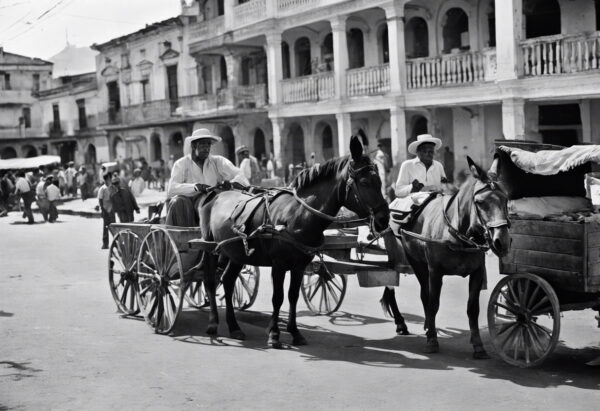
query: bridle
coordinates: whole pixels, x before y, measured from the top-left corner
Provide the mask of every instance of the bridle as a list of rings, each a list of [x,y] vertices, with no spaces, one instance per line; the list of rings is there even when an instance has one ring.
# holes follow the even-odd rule
[[[378,232],[375,228],[375,216],[379,211],[383,210],[388,206],[385,201],[374,207],[368,206],[363,197],[356,181],[360,173],[366,170],[373,174],[378,175],[378,171],[376,165],[371,163],[356,169],[353,167],[354,161],[350,160],[348,167],[348,176],[345,184],[344,197],[340,203],[345,203],[348,199],[351,191],[355,200],[361,208],[367,211],[369,215],[368,219],[371,232],[374,236],[379,237],[391,229],[389,227],[381,232]],[[302,198],[298,196],[296,189],[293,189],[293,194],[296,200],[305,208],[312,213],[328,221],[333,222],[354,223],[367,221],[367,218],[363,218],[351,220],[346,219],[342,217],[332,216],[314,208],[307,204]]]
[[[489,180],[483,183],[483,187],[473,191],[471,207],[475,207],[476,212],[479,223],[485,230],[484,234],[485,240],[485,244],[480,244],[468,237],[457,229],[453,227],[447,213],[451,204],[455,199],[457,202],[457,210],[459,209],[458,198],[458,193],[454,194],[442,209],[444,220],[452,236],[474,248],[484,251],[489,250],[493,245],[492,240],[491,229],[496,228],[505,227],[510,228],[510,221],[507,215],[505,219],[496,220],[486,223],[482,217],[482,213],[480,208],[475,201],[475,197],[479,194],[488,191],[493,191],[498,193],[503,197],[508,198],[508,196],[504,190],[500,187],[497,181]]]

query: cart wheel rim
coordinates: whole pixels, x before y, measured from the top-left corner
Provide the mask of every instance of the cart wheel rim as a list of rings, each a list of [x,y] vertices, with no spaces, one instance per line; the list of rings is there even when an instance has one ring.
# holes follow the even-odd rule
[[[174,327],[181,311],[185,293],[186,285],[183,279],[183,271],[181,259],[176,245],[168,232],[161,228],[155,228],[147,234],[141,244],[137,260],[138,274],[137,279],[138,295],[138,302],[141,311],[147,323],[153,328],[156,333],[163,334],[169,333]]]
[[[488,326],[492,342],[496,351],[505,362],[521,367],[531,367],[541,364],[554,350],[558,342],[560,331],[560,306],[558,298],[549,283],[540,277],[530,274],[515,274],[502,279],[493,290],[488,307]]]
[[[189,306],[198,309],[206,308],[209,304],[208,298],[205,292],[203,280],[198,280],[196,281],[192,281],[188,286],[185,293],[185,299]]]
[[[236,280],[232,297],[234,307],[241,311],[248,309],[253,305],[256,299],[258,291],[260,274],[259,267],[247,266],[243,267]]]
[[[111,294],[120,312],[126,315],[135,315],[140,312],[137,300],[137,289],[136,285],[137,267],[137,256],[140,244],[140,240],[138,236],[129,230],[119,231],[114,238],[109,249],[108,266],[108,277]]]
[[[330,273],[327,276],[314,273],[312,272],[306,272],[303,281],[301,290],[305,302],[310,311],[318,315],[328,315],[337,311],[342,303],[346,292],[347,282],[345,275]]]

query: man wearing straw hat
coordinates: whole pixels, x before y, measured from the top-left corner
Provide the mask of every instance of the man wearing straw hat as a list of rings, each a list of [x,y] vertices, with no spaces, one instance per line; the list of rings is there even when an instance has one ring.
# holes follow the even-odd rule
[[[430,192],[442,190],[443,186],[447,181],[444,169],[441,163],[433,159],[435,152],[441,148],[442,144],[441,140],[428,134],[418,135],[416,141],[412,142],[408,147],[408,152],[418,157],[404,161],[401,166],[395,188],[396,198],[390,205],[390,208],[406,211],[410,211],[412,204],[421,204],[428,196]]]
[[[235,167],[229,160],[222,156],[210,154],[212,144],[221,141],[221,137],[215,135],[205,128],[194,130],[192,135],[186,138],[184,144],[184,156],[175,162],[172,169],[167,195],[168,202],[167,224],[187,227],[198,226],[198,209],[200,200],[206,192],[206,188],[213,186],[224,181],[236,181],[245,185],[250,184],[239,168]]]

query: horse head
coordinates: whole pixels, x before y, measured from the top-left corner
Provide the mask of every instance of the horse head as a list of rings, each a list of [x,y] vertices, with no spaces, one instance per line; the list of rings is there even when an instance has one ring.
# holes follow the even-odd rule
[[[488,173],[483,170],[469,157],[466,157],[472,174],[476,180],[473,191],[473,196],[474,208],[477,214],[476,223],[483,229],[487,241],[490,248],[497,256],[502,257],[508,253],[510,246],[510,239],[509,232],[510,222],[508,216],[508,197],[499,184],[497,180],[497,158],[494,161]]]
[[[345,195],[342,201],[342,205],[354,212],[361,218],[370,218],[374,229],[379,232],[387,228],[389,221],[389,208],[387,203],[382,194],[382,182],[380,179],[377,167],[368,156],[363,154],[363,147],[358,137],[352,136],[350,143],[350,151],[351,155],[345,171],[346,177]]]

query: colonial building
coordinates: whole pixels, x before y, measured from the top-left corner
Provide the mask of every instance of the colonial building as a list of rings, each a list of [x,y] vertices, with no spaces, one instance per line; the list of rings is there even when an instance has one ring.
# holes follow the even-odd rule
[[[48,146],[43,131],[41,109],[37,97],[37,93],[51,78],[52,66],[51,62],[7,52],[0,46],[0,158],[5,159],[19,157],[31,157],[48,153]]]

